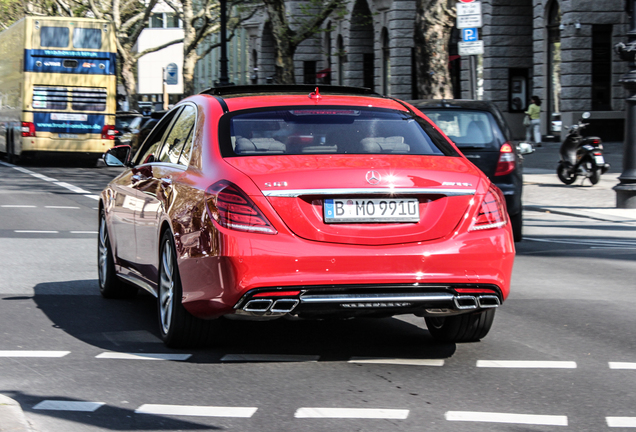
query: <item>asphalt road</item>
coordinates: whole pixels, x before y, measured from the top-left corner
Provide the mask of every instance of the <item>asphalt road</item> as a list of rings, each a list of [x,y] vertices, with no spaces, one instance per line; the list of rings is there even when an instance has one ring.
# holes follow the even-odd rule
[[[282,321],[261,323],[229,322],[226,343],[206,350],[180,351],[166,349],[158,338],[155,300],[147,294],[132,300],[103,300],[98,294],[96,266],[97,193],[119,170],[48,163],[16,168],[0,163],[0,352],[0,393],[18,401],[37,432],[222,430],[241,431],[551,431],[555,430],[600,431],[624,425],[636,426],[636,359],[635,318],[636,234],[632,226],[539,212],[525,212],[526,240],[518,244],[511,296],[498,311],[493,329],[482,342],[467,344],[439,344],[432,341],[421,318],[410,316],[389,319],[314,322]]]

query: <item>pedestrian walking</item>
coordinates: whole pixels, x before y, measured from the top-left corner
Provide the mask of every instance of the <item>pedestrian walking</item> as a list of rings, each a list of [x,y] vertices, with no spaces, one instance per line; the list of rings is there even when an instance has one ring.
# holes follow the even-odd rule
[[[523,121],[526,126],[526,141],[533,141],[537,146],[541,145],[540,117],[541,107],[541,101],[539,97],[534,94],[531,98],[531,103],[525,113],[529,121]]]

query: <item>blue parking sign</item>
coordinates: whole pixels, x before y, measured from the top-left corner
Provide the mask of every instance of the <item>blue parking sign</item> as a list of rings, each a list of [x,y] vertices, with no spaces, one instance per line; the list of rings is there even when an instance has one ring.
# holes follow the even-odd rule
[[[477,41],[478,39],[478,29],[476,28],[466,28],[462,29],[462,40],[465,42]]]

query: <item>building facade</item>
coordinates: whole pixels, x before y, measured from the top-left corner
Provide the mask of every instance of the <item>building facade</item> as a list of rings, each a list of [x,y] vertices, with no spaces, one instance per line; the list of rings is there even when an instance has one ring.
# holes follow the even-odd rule
[[[619,80],[626,70],[626,64],[613,53],[613,44],[626,40],[627,18],[623,0],[482,0],[483,27],[478,30],[486,51],[478,60],[477,98],[493,100],[506,115],[517,137],[523,137],[522,117],[532,94],[542,98],[542,134],[553,135],[552,120],[561,119],[563,125],[573,124],[585,110],[591,112],[592,132],[601,124],[613,132],[612,140],[622,138],[624,111],[624,92]],[[413,56],[416,4],[415,0],[355,0],[347,3],[344,18],[327,20],[321,33],[299,45],[295,57],[295,75],[297,83],[319,83],[370,87],[379,93],[406,100],[415,98],[415,66]],[[231,64],[235,64],[236,83],[252,83],[265,84],[273,82],[275,55],[271,27],[264,12],[246,23],[237,44],[239,48],[230,48]],[[458,32],[455,28],[449,49],[449,65],[453,79],[455,97],[469,98],[469,60],[457,56]],[[197,74],[201,88],[213,85],[214,59],[208,58]],[[298,16],[301,2],[289,0],[287,4],[289,17]]]

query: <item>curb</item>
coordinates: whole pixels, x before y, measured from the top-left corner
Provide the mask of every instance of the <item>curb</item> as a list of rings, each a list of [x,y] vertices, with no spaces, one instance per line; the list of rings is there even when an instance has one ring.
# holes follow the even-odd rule
[[[577,217],[590,219],[599,221],[617,223],[632,223],[636,222],[636,218],[630,217],[607,215],[600,214],[596,212],[581,209],[571,210],[566,210],[548,206],[534,205],[523,205],[523,210],[527,211],[531,211],[556,214]]]
[[[0,394],[0,432],[33,432],[33,431],[28,422],[19,403],[8,397]]]

